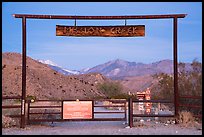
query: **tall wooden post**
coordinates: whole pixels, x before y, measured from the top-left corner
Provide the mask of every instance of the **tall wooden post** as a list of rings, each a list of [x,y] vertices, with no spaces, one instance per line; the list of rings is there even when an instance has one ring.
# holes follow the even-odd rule
[[[21,104],[21,123],[20,127],[23,128],[25,128],[25,121],[26,123],[25,113],[26,103],[25,105],[26,97],[26,19],[24,16],[22,19],[22,89]]]
[[[175,117],[179,116],[178,115],[178,109],[179,105],[178,101],[179,97],[178,90],[178,66],[176,65],[178,65],[177,61],[178,63],[177,58],[177,19],[175,16],[173,19],[173,46],[174,62],[174,96],[175,112]]]

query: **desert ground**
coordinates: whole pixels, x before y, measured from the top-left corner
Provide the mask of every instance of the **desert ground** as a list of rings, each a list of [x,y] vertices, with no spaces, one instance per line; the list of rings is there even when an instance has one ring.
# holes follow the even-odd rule
[[[107,121],[91,121],[87,122],[83,121],[81,122],[57,122],[52,124],[50,123],[46,125],[27,125],[25,129],[15,128],[3,128],[2,131],[2,135],[202,135],[202,130],[195,127],[184,127],[180,125],[171,124],[167,125],[163,123],[147,122],[145,122],[143,126],[139,127],[135,127],[129,128],[127,123],[126,123],[122,121],[113,121],[115,122]]]
[[[51,122],[40,124],[42,125],[36,124],[28,125],[27,124],[25,129],[18,128],[16,127],[6,128],[2,128],[2,134],[5,135],[202,135],[202,124],[192,125],[194,126],[188,125],[189,126],[179,124],[169,123],[164,122],[152,119],[149,122],[147,119],[143,118],[144,121],[141,124],[141,121],[133,122],[133,126],[131,129],[128,125],[128,116],[126,121],[79,121],[57,122],[51,123]],[[111,114],[107,117],[120,117],[123,115],[121,114]],[[96,116],[99,117],[97,118],[102,117],[104,116],[100,114]],[[105,108],[100,108],[100,112],[101,111],[105,110]]]

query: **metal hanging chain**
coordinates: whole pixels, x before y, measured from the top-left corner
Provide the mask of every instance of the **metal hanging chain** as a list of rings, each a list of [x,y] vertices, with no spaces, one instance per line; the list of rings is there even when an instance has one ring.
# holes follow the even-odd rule
[[[76,27],[76,19],[75,17],[75,22],[74,26]]]

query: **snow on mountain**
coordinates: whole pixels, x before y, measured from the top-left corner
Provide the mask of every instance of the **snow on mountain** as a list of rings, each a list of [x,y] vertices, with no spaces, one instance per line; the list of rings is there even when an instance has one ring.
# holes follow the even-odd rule
[[[72,74],[76,75],[81,73],[80,72],[75,70],[70,70],[62,67],[58,65],[52,61],[48,60],[37,60],[40,62],[44,64],[46,64],[50,66],[50,67],[58,72],[59,72],[65,75],[74,75]]]
[[[85,68],[79,71],[81,72],[79,73],[84,74],[89,71],[90,68]]]
[[[73,70],[63,69],[63,70],[73,74],[77,74],[76,75],[81,73],[78,71]]]
[[[40,62],[44,64],[55,66],[58,66],[57,64],[49,60],[37,60]],[[61,66],[59,66],[59,67],[60,67]]]

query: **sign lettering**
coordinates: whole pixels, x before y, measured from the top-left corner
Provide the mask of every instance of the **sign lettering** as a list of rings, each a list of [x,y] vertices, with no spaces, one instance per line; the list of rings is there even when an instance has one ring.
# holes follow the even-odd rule
[[[67,36],[84,37],[92,36],[105,37],[132,37],[141,36],[145,36],[145,25],[137,25],[119,26],[66,26],[56,25],[56,36]]]

